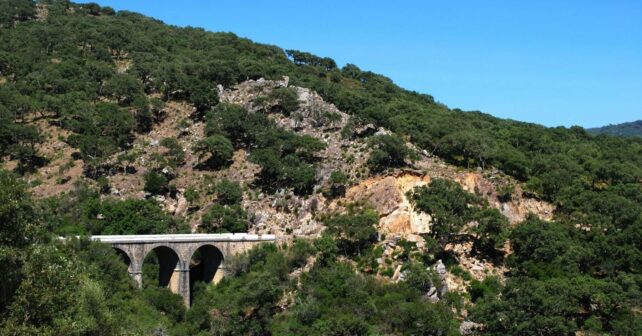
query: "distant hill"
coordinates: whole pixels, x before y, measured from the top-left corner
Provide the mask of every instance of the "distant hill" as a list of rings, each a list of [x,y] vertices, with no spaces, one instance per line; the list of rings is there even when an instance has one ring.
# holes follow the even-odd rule
[[[632,137],[642,137],[642,120],[636,120],[638,121],[629,122],[618,124],[611,124],[606,126],[594,128],[587,129],[588,132],[594,134],[606,134],[619,136]]]

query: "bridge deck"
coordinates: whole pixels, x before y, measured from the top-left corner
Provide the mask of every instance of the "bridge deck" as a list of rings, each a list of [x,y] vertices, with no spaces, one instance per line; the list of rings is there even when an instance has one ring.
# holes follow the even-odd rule
[[[268,242],[272,242],[276,240],[276,235],[261,235],[242,233],[226,233],[224,234],[169,234],[147,235],[99,235],[91,236],[90,239],[107,243],[117,244],[136,243],[176,243],[199,242],[258,242],[263,241]]]

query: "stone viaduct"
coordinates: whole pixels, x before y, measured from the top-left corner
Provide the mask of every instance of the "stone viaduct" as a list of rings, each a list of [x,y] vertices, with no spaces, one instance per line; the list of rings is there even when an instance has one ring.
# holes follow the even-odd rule
[[[173,234],[151,235],[102,235],[92,236],[90,239],[112,245],[128,265],[128,272],[135,280],[140,288],[142,287],[143,277],[143,262],[150,253],[154,252],[158,261],[159,272],[158,277],[159,285],[167,287],[173,292],[182,296],[186,307],[191,305],[191,289],[195,281],[213,282],[217,283],[225,274],[225,261],[227,257],[247,251],[257,244],[276,241],[275,235],[257,235],[241,233],[235,234]]]

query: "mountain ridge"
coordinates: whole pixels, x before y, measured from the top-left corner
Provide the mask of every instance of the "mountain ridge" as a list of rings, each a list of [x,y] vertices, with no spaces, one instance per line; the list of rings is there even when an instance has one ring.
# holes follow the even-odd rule
[[[638,121],[627,122],[616,124],[611,124],[604,126],[592,128],[588,128],[587,132],[594,134],[605,134],[617,136],[632,137],[642,137],[642,120],[636,120]]]

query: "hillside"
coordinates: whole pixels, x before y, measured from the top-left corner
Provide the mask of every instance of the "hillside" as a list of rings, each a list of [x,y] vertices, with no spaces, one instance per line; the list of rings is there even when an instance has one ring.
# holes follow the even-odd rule
[[[642,274],[642,139],[592,135],[581,128],[550,128],[450,108],[428,95],[403,90],[386,77],[349,65],[339,68],[331,58],[255,43],[228,33],[215,33],[196,28],[179,28],[130,12],[60,1],[11,0],[0,3],[0,148],[0,221],[0,275],[0,334],[91,334],[252,335],[481,334],[485,335],[638,334],[642,331]],[[136,290],[117,254],[108,247],[82,240],[64,244],[52,237],[99,234],[145,234],[173,232],[246,232],[278,235],[279,243],[226,262],[227,279],[217,285],[195,283],[193,307],[186,311],[179,297],[154,284],[159,262],[151,255],[145,266],[144,290]]]
[[[629,122],[618,124],[611,124],[603,127],[591,128],[587,129],[588,132],[594,134],[604,134],[616,136],[633,137],[642,137],[642,119],[637,121]]]

